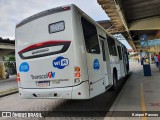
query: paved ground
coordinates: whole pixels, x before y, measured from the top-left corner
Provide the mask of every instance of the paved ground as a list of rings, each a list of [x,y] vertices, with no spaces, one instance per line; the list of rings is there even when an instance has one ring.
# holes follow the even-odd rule
[[[118,96],[115,102],[114,101],[121,87],[116,91],[115,92],[111,91],[109,91],[90,100],[70,100],[40,99],[20,99],[18,95],[18,94],[19,93],[0,98],[0,111],[46,111],[47,114],[54,114],[55,111],[73,111],[73,113],[70,112],[69,115],[65,112],[61,112],[61,117],[57,117],[51,118],[52,117],[42,118],[36,118],[41,120],[46,119],[46,120],[51,119],[55,119],[57,120],[62,119],[66,120],[66,119],[70,120],[74,119],[79,120],[83,119],[92,120],[129,120],[127,119],[134,120],[157,120],[160,118],[156,118],[132,117],[114,117],[114,114],[118,111],[124,111],[122,112],[124,115],[125,111],[156,111],[160,111],[160,78],[159,80],[160,72],[155,67],[154,65],[151,65],[152,71],[152,76],[148,77],[144,77],[143,75],[142,66],[139,64],[131,62],[131,69],[133,73],[129,79],[127,81],[124,87]],[[95,117],[85,117],[85,113],[88,113],[88,111],[95,115],[93,116]],[[76,115],[74,111],[82,111],[76,113]],[[84,116],[82,117],[72,117],[74,116]],[[8,120],[8,118],[3,118],[4,120]],[[73,116],[71,117],[63,117],[64,116]],[[110,110],[112,112],[106,113]],[[107,115],[112,116],[112,117],[107,117],[109,116]],[[101,116],[102,117],[97,117],[97,116]],[[119,86],[121,85],[119,82]],[[23,119],[19,118],[19,120]]]
[[[73,116],[75,115],[75,111],[83,111],[81,112],[76,112],[77,115],[75,116],[86,116],[83,114],[87,113],[87,117],[88,115],[87,110],[90,114],[92,112],[93,115],[96,116],[95,114],[98,114],[98,116],[102,116],[104,117],[100,117],[86,118],[89,119],[104,119],[105,116],[107,112],[113,103],[117,95],[117,92],[109,91],[105,93],[94,98],[90,100],[66,100],[44,99],[33,99],[35,100],[29,99],[20,99],[18,94],[19,93],[0,98],[0,111],[46,111],[48,115],[49,114],[51,113],[51,116],[54,112],[55,111],[60,111],[60,116],[62,116],[62,117],[55,118],[54,119],[67,119],[63,117],[64,116]],[[65,112],[62,111],[70,111],[69,112],[69,114],[68,114]],[[2,119],[8,120],[8,118],[4,118]],[[48,119],[52,119],[54,118],[45,118]],[[78,117],[73,117],[74,119]],[[36,119],[40,119],[42,118],[38,118]],[[71,117],[66,118],[68,119]],[[74,112],[70,112],[71,111],[73,111]],[[52,112],[47,112],[50,111]]]
[[[144,111],[142,115],[145,113],[155,115],[159,114],[159,117],[140,117],[142,118],[135,117],[131,117],[130,119],[143,120],[160,120],[160,71],[156,68],[154,64],[151,65],[152,76],[144,76],[143,72],[143,68],[140,64],[134,63],[132,63],[132,69],[133,73],[132,76],[128,79],[123,89],[118,96],[116,100],[112,106],[110,110],[113,114],[109,116],[114,116],[118,113],[116,111],[133,111],[128,113],[132,113],[133,113],[133,116],[135,115],[135,113],[141,113],[141,111]],[[111,120],[126,120],[130,118],[111,118]],[[125,115],[125,112],[121,112],[124,113]],[[128,112],[126,112],[127,115]]]
[[[16,75],[10,75],[10,78],[9,79],[1,80],[0,81],[0,91],[8,90],[9,89],[13,88],[17,88],[16,77]]]

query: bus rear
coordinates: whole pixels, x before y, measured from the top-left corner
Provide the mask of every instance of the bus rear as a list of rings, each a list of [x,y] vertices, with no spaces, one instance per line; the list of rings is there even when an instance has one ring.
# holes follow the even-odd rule
[[[74,43],[73,39],[72,18],[72,10],[71,10],[73,6],[67,6],[65,7],[61,7],[45,11],[37,14],[26,19],[20,23],[16,27],[16,51],[17,73],[17,79],[19,87],[19,93],[22,98],[54,98],[73,99],[73,95],[76,89],[72,87],[75,85],[75,71],[78,71],[76,75],[79,75],[80,68],[75,66],[74,59],[73,45]],[[83,99],[90,96],[86,95],[82,96],[77,99]],[[77,96],[80,93],[76,93]]]

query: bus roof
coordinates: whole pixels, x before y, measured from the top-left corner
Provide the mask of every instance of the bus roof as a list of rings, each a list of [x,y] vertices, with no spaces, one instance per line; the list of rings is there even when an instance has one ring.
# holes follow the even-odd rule
[[[23,20],[18,24],[16,25],[16,29],[17,28],[23,25],[39,18],[49,15],[60,12],[67,11],[67,10],[71,10],[71,7],[75,7],[83,17],[84,15],[86,19],[87,18],[91,22],[105,31],[106,31],[101,25],[97,23],[89,16],[79,8],[75,5],[73,4],[69,4],[71,5],[67,5],[54,8],[47,10],[41,12],[31,16]],[[112,38],[120,43],[124,46],[122,42],[119,41],[110,34],[111,33],[106,32],[106,34]]]
[[[54,8],[47,10],[41,12],[31,16],[23,20],[18,24],[16,25],[16,29],[17,28],[25,24],[37,19],[45,16],[60,12],[66,11],[71,9],[72,4],[70,5],[62,6]]]

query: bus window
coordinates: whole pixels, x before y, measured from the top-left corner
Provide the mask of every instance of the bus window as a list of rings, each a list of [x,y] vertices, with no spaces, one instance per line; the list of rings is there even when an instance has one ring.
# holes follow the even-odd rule
[[[82,23],[83,32],[85,41],[86,49],[88,53],[99,54],[100,54],[100,51],[98,39],[96,27],[88,21],[82,17],[81,19]]]
[[[121,47],[119,46],[117,46],[117,48],[119,56],[119,60],[122,60],[122,56]]]
[[[117,56],[117,53],[114,39],[110,37],[107,38],[108,43],[109,51],[111,55],[116,56]]]
[[[104,42],[102,39],[100,42],[102,47],[103,59],[103,61],[106,61],[105,49]]]

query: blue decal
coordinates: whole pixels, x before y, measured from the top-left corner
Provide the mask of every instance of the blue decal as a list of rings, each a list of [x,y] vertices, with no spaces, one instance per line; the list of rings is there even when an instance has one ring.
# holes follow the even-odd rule
[[[22,72],[28,72],[29,70],[29,64],[27,62],[23,62],[23,64],[22,62],[19,68],[19,71]]]
[[[100,67],[100,65],[98,59],[95,59],[93,65],[94,70],[98,70]]]
[[[53,66],[59,68],[59,69],[63,69],[64,67],[69,65],[69,60],[68,59],[61,56],[59,57],[54,60],[53,61]]]

